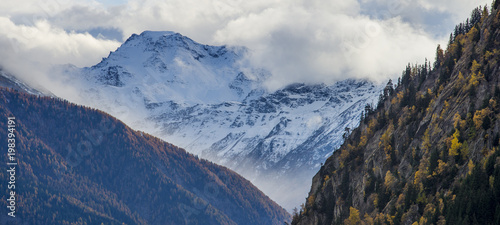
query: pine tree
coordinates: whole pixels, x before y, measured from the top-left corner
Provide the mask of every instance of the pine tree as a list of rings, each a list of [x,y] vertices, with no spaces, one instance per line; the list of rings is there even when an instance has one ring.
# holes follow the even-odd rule
[[[477,8],[476,8],[472,11],[471,15],[470,24],[470,28],[468,30],[477,24],[481,21],[481,11],[482,11],[480,7]]]
[[[444,59],[444,54],[443,50],[440,45],[438,45],[436,51],[436,57],[435,61],[434,68],[438,67],[443,63]]]
[[[454,34],[453,36],[456,38],[460,33],[460,30],[459,25],[456,25],[454,31],[453,35]]]

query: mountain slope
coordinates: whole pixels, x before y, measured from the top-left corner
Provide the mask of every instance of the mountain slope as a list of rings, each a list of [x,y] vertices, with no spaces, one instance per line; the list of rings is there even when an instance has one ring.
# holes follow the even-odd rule
[[[467,22],[458,25],[445,52],[438,46],[433,70],[427,65],[408,67],[401,78],[400,84],[394,90],[391,85],[386,88],[387,94],[376,110],[368,110],[368,114],[359,127],[355,129],[340,149],[333,154],[314,177],[310,193],[302,210],[295,215],[292,224],[482,224],[500,224],[500,106],[500,71],[497,63],[500,58],[500,12],[495,1],[493,10],[476,8]]]
[[[285,210],[272,201],[249,182],[234,172],[205,160],[201,160],[179,148],[147,134],[132,130],[119,121],[99,111],[51,98],[35,96],[2,89],[0,93],[0,113],[4,120],[0,121],[0,126],[7,128],[7,116],[14,116],[16,124],[16,178],[16,219],[18,224],[132,224],[283,224],[289,217]],[[0,202],[2,210],[1,220],[4,225],[13,218],[6,216],[8,192],[7,182],[1,182],[0,187],[3,193]],[[3,171],[0,175],[3,180],[9,180],[9,175]],[[0,129],[0,136],[7,137],[7,129]],[[0,138],[0,144],[7,147],[7,138]]]
[[[25,92],[31,94],[43,96],[43,95],[47,95],[38,90],[27,85],[19,80],[14,76],[1,68],[0,69],[0,87],[3,87],[17,90],[18,91]]]
[[[81,91],[81,101],[75,100],[79,103],[101,109],[123,120],[134,128],[146,131],[187,149],[192,153],[226,166],[240,173],[281,204],[290,209],[298,205],[303,200],[293,196],[301,196],[307,192],[308,186],[304,181],[314,174],[324,160],[343,142],[342,135],[346,127],[357,126],[362,109],[378,98],[380,88],[369,82],[348,80],[331,85],[294,84],[275,91],[265,89],[264,81],[271,75],[267,71],[253,67],[245,60],[249,50],[241,47],[213,46],[203,45],[177,33],[145,31],[139,35],[133,35],[119,48],[95,66],[81,69],[69,68],[72,82],[79,79],[83,85],[75,87]],[[282,195],[293,192],[297,195]]]

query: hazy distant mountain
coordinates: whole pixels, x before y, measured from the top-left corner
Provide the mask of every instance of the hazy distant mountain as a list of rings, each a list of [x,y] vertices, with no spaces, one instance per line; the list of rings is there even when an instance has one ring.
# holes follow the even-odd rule
[[[15,219],[8,216],[7,200],[9,196],[8,182],[12,173],[2,172],[0,176],[5,182],[0,182],[0,189],[3,193],[0,202],[0,224],[202,224],[282,224],[290,218],[288,213],[260,191],[247,180],[228,169],[205,160],[200,159],[173,145],[147,134],[132,130],[121,122],[102,112],[48,97],[42,97],[1,89],[0,95],[0,126],[6,129],[0,129],[0,145],[7,146],[7,117],[11,116],[15,117],[15,157],[18,164],[15,170],[16,214]],[[7,148],[4,155],[7,162]]]
[[[33,88],[21,81],[11,74],[0,68],[0,87],[3,87],[12,89],[23,92],[36,95],[47,95],[40,91]]]

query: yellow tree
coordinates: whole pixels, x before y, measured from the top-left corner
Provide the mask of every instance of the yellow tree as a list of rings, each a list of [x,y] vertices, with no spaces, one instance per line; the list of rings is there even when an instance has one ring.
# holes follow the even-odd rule
[[[383,147],[384,151],[386,155],[386,160],[390,161],[391,159],[391,155],[393,150],[392,143],[392,137],[394,130],[394,126],[391,121],[388,127],[388,128],[382,135],[380,139],[379,146],[379,147]]]
[[[344,224],[347,225],[360,225],[361,223],[360,215],[359,214],[359,210],[353,207],[350,207],[350,213],[349,217],[345,220],[344,219]]]
[[[451,141],[451,146],[449,150],[449,155],[452,156],[456,156],[460,153],[457,151],[461,148],[462,144],[462,143],[459,142],[459,134],[460,136],[458,129],[456,129],[454,134],[453,135],[453,139]]]

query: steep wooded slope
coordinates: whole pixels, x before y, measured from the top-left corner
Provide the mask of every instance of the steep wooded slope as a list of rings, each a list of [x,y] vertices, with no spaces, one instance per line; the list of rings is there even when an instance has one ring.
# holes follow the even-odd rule
[[[428,65],[408,66],[395,89],[390,84],[386,87],[384,96],[376,109],[366,108],[366,116],[360,126],[351,133],[341,148],[330,157],[313,179],[312,187],[304,207],[295,215],[292,224],[500,224],[500,152],[499,147],[500,119],[500,29],[500,12],[495,1],[493,10],[478,8],[474,10],[470,19],[459,25],[451,37],[449,45],[445,52],[438,47],[433,68]]]

